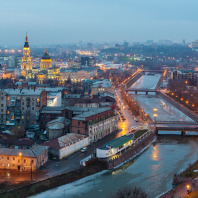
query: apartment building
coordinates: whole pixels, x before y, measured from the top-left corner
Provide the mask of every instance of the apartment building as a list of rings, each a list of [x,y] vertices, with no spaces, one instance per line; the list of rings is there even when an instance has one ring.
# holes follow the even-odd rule
[[[37,123],[37,121],[39,117],[39,111],[42,107],[47,105],[47,93],[45,90],[35,89],[3,89],[5,90],[0,90],[0,98],[1,96],[0,105],[0,124],[4,125],[7,128],[14,126],[26,126]]]
[[[71,127],[71,131],[72,133],[76,133],[84,135],[87,135],[89,138],[89,143],[95,142],[96,141],[104,137],[109,134],[118,129],[118,116],[114,109],[107,107],[105,108],[90,108],[90,111],[87,111],[75,116],[72,118]]]

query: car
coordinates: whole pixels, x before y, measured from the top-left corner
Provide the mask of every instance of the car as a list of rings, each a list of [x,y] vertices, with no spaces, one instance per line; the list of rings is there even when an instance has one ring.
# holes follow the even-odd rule
[[[87,151],[87,147],[85,147],[81,149],[81,152],[86,152]]]

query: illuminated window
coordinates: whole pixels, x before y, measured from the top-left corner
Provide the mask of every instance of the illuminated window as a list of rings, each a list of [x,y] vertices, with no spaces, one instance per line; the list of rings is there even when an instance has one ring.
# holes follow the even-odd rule
[[[24,116],[22,116],[22,119],[24,119]]]
[[[9,112],[11,111],[7,111],[7,114],[11,113]]]
[[[36,101],[39,102],[39,98],[38,97]]]
[[[12,116],[11,119],[14,119],[14,116]]]
[[[10,100],[10,97],[7,97],[8,100]]]

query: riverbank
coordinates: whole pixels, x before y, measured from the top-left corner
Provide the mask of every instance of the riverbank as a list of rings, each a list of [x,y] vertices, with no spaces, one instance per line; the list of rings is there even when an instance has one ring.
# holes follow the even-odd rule
[[[75,171],[74,171],[64,174],[57,176],[38,182],[30,184],[28,184],[25,186],[18,188],[16,187],[18,186],[12,186],[11,188],[7,189],[6,188],[6,192],[0,194],[0,198],[14,198],[12,197],[19,198],[24,198],[52,189],[57,187],[63,185],[73,182],[88,176],[95,174],[104,170],[107,169],[107,166],[105,162],[100,162],[96,160],[95,161],[86,167],[82,167]]]

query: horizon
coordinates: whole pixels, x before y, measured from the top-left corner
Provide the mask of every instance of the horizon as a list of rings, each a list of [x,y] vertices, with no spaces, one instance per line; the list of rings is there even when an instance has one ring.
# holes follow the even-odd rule
[[[37,0],[28,2],[24,0],[17,1],[11,0],[1,2],[2,7],[4,8],[0,14],[1,19],[0,23],[1,27],[1,36],[0,45],[15,46],[23,46],[25,35],[27,31],[31,45],[47,45],[73,43],[78,43],[79,41],[88,42],[101,42],[106,43],[128,41],[129,43],[138,42],[144,42],[148,40],[154,40],[155,42],[159,40],[171,40],[179,44],[185,38],[189,43],[197,39],[198,29],[196,25],[197,21],[196,7],[198,2],[194,0],[191,1],[191,4],[177,0],[173,1],[169,0],[165,2],[160,2],[156,0],[146,1],[147,0],[133,1],[126,0],[124,1],[114,0],[95,2],[89,0],[81,1],[79,0],[67,1],[59,0],[44,0],[40,2]]]

